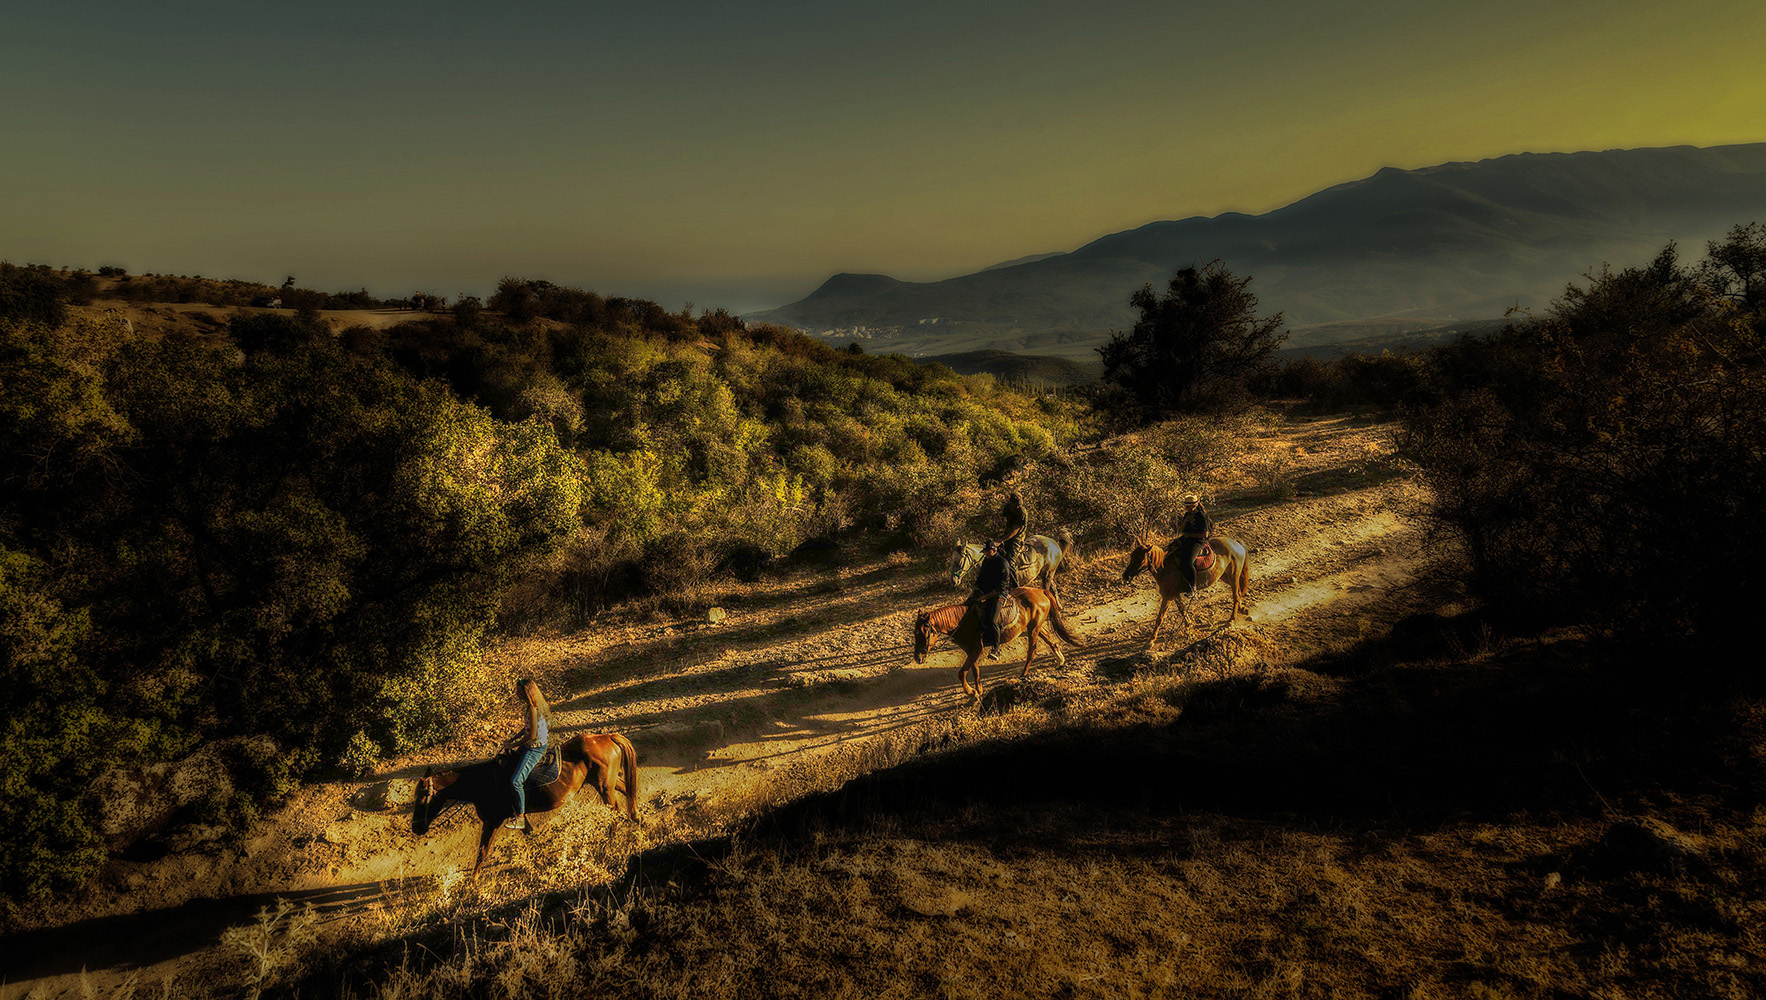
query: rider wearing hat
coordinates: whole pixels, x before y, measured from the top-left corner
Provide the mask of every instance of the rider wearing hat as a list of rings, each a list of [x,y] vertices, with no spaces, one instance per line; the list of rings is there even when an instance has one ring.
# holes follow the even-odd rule
[[[1002,511],[1009,537],[1015,534],[1022,533],[1026,527],[1028,522],[1026,511],[1022,498],[1017,491],[1012,491],[1003,505]]]
[[[1008,535],[1003,545],[990,539],[983,545],[983,556],[970,598],[971,603],[979,602],[980,629],[983,642],[992,647],[989,658],[997,661],[1000,657],[1000,642],[997,625],[997,619],[1001,598],[1016,587],[1015,571],[1012,564],[1020,528]]]
[[[1193,558],[1197,547],[1208,542],[1212,535],[1213,523],[1196,493],[1183,495],[1184,512],[1179,523],[1179,533],[1167,549],[1185,559]]]

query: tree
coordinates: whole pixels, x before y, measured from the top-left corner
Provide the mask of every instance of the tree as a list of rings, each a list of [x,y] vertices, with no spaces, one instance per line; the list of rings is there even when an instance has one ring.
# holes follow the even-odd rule
[[[1243,395],[1247,383],[1266,368],[1275,349],[1286,339],[1281,314],[1259,319],[1257,297],[1249,291],[1250,277],[1237,278],[1217,260],[1200,269],[1192,266],[1179,270],[1170,281],[1168,294],[1160,298],[1150,284],[1134,294],[1130,303],[1141,311],[1140,319],[1128,334],[1116,334],[1099,350],[1105,369],[1104,380],[1120,387],[1136,399],[1149,414],[1199,410],[1227,403]]]
[[[1713,292],[1733,302],[1746,311],[1757,312],[1766,307],[1766,225],[1756,222],[1732,227],[1725,242],[1708,242],[1708,256],[1697,271],[1698,275]]]

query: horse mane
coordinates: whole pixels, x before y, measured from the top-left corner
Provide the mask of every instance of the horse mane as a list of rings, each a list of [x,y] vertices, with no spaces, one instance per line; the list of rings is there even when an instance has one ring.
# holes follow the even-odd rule
[[[937,631],[947,633],[957,628],[968,609],[967,604],[952,604],[920,613],[920,621],[924,621],[929,627]]]
[[[1145,543],[1148,550],[1146,557],[1147,569],[1155,575],[1161,570],[1168,556],[1168,552],[1163,546],[1150,543]]]

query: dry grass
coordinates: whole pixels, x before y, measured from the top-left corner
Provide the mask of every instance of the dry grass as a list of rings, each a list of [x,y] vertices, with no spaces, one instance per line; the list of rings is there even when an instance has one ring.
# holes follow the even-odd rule
[[[779,764],[738,793],[671,803],[630,825],[595,806],[498,852],[504,862],[475,884],[454,871],[405,883],[391,903],[328,938],[337,955],[290,991],[304,997],[726,996],[1717,997],[1766,996],[1766,948],[1755,930],[1766,912],[1766,812],[1755,811],[1766,763],[1766,710],[1750,700],[1715,707],[1648,685],[1624,689],[1588,666],[1612,655],[1573,636],[1517,642],[1466,620],[1386,637],[1414,602],[1397,598],[1342,614],[1314,613],[1292,629],[1265,623],[1098,663],[1099,682],[995,683],[987,707],[846,742],[813,763]],[[659,608],[634,605],[602,617],[597,633],[507,643],[486,667],[497,675],[566,676],[621,632],[650,634]],[[1343,425],[1293,451],[1291,474],[1313,488],[1348,456],[1373,468],[1387,459],[1365,428]],[[1092,545],[1061,585],[1071,607],[1119,589],[1120,552]],[[796,584],[768,577],[693,593],[690,604],[760,605]],[[1272,535],[1281,526],[1248,505],[1238,526]],[[1243,464],[1218,469],[1218,482],[1255,490]],[[931,573],[930,562],[897,554],[887,567]],[[855,570],[827,577],[835,592],[856,585]],[[804,624],[786,615],[763,628],[800,633]]]
[[[1198,668],[1179,652],[1143,666],[1121,684],[1077,694],[1027,685],[1027,706],[950,720],[865,743],[691,826],[626,835],[617,850],[640,849],[632,867],[585,890],[563,878],[523,901],[491,907],[306,983],[301,994],[365,996],[931,996],[1754,997],[1766,984],[1766,811],[1745,806],[1758,782],[1761,720],[1757,702],[1676,701],[1648,740],[1635,739],[1636,714],[1651,690],[1590,692],[1581,639],[1518,643],[1485,638],[1436,660],[1341,680],[1293,666],[1272,666],[1249,644],[1233,669]],[[1740,742],[1698,742],[1716,717],[1743,726]],[[1540,724],[1582,710],[1573,731]],[[733,819],[741,833],[713,835]]]

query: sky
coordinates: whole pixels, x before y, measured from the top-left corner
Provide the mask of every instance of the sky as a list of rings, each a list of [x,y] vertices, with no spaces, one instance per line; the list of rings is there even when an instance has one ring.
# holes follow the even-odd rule
[[[642,4],[323,1],[284,5],[72,0],[9,11],[0,43],[0,260],[254,279],[390,295],[486,293],[506,274],[695,307],[746,311],[791,302],[841,270],[932,281],[1028,254],[1074,249],[1099,236],[1155,221],[1234,211],[1261,213],[1389,165],[1408,168],[1515,153],[1766,141],[1766,5],[1758,0],[1434,3],[1279,0],[1041,3],[903,0],[865,5],[657,0]]]

